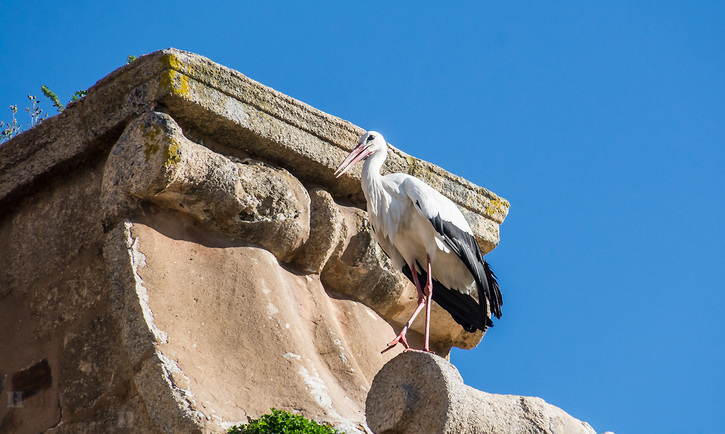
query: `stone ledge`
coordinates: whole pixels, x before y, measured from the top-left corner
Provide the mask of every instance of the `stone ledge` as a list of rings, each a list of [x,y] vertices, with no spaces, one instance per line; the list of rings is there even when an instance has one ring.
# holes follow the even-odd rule
[[[354,145],[364,129],[287,96],[199,55],[173,49],[154,52],[116,70],[90,88],[86,97],[71,105],[62,113],[0,146],[0,214],[9,211],[13,202],[49,176],[70,170],[94,154],[109,150],[130,120],[143,113],[154,110],[168,111],[187,133],[201,134],[222,145],[274,163],[286,169],[303,182],[323,187],[338,198],[348,200],[360,207],[365,205],[359,183],[359,168],[337,181],[333,176],[334,169]],[[509,203],[486,189],[475,185],[434,165],[414,158],[393,148],[384,170],[410,173],[420,177],[440,190],[462,208],[485,252],[492,250],[499,241],[498,228],[508,213]]]

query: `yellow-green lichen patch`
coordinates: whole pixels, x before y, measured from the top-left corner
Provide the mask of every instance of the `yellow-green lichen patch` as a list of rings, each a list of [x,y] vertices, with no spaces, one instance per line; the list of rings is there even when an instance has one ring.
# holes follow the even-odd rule
[[[174,139],[172,139],[171,144],[164,149],[164,163],[166,167],[178,164],[181,160],[181,149],[179,143]]]
[[[510,206],[509,202],[503,199],[496,197],[492,198],[486,206],[484,211],[487,216],[491,217],[495,215],[506,215]]]
[[[189,84],[189,77],[172,69],[170,69],[163,71],[158,82],[161,89],[170,93],[185,96],[189,94],[190,87]]]
[[[405,159],[409,166],[409,173],[411,173],[413,172],[416,165],[417,160],[413,157],[408,155],[409,156],[405,156]]]
[[[409,156],[405,156],[405,159],[408,164],[407,172],[409,175],[421,178],[426,181],[431,179],[430,172],[426,166],[419,160],[413,157]]]
[[[159,148],[158,144],[146,142],[144,151],[145,157],[145,162],[147,162],[148,163],[152,155],[158,152]]]
[[[156,154],[159,150],[159,146],[157,142],[157,136],[161,134],[161,130],[158,126],[154,126],[150,128],[145,127],[147,126],[142,126],[142,136],[144,139],[144,149],[145,161],[148,162],[153,154]]]
[[[172,54],[165,54],[161,59],[162,64],[167,67],[175,70],[180,71],[182,66],[182,63],[176,55]]]

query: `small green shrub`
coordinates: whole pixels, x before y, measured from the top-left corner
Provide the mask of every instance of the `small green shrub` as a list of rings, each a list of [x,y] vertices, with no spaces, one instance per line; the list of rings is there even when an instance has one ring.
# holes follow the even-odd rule
[[[45,85],[41,85],[41,90],[44,96],[49,99],[52,103],[55,108],[60,112],[65,109],[65,105],[62,104],[59,98],[56,93],[49,89],[49,87]]]
[[[17,112],[17,105],[11,105],[10,109],[12,113],[12,120],[7,124],[0,120],[0,143],[6,141],[20,133],[22,131],[22,127],[17,120],[15,116]]]
[[[19,134],[23,131],[31,128],[39,124],[50,115],[40,107],[40,101],[36,96],[28,94],[27,96],[30,102],[30,107],[25,107],[25,111],[30,115],[30,121],[25,123],[25,128],[16,118],[17,110],[17,105],[11,105],[10,109],[12,113],[12,117],[11,121],[7,123],[0,121],[0,144],[11,139]],[[44,96],[49,99],[60,113],[66,106],[61,103],[57,95],[45,85],[41,85],[41,90]],[[78,91],[74,96],[73,100],[78,100],[77,95],[83,96],[88,92],[84,91]]]
[[[10,108],[12,115],[11,121],[7,123],[0,121],[0,144],[10,139],[19,134],[23,131],[23,126],[16,118],[17,110],[18,112],[17,105],[11,105]],[[38,97],[28,94],[27,96],[31,103],[31,107],[25,107],[25,111],[30,115],[30,122],[26,122],[26,128],[29,129],[40,123],[49,116],[46,112],[45,115],[40,107]]]
[[[17,105],[11,105],[12,118],[10,122],[6,123],[0,120],[0,144],[1,144],[20,134],[23,130],[23,125],[16,119],[17,109]],[[31,103],[31,107],[24,108],[29,114],[30,118],[30,122],[26,122],[26,129],[29,129],[40,123],[48,117],[48,113],[44,113],[40,107],[38,98],[29,94],[28,97]],[[51,90],[48,86],[42,84],[41,89],[44,96],[50,100],[59,113],[63,111],[67,106],[67,104],[63,104],[57,94]],[[79,90],[72,95],[71,101],[76,101],[87,95],[87,90]],[[137,56],[128,55],[126,64],[136,61]]]
[[[80,91],[76,91],[72,96],[71,101],[77,101],[88,94],[88,91],[86,90],[78,90]]]
[[[307,419],[300,415],[294,415],[286,411],[282,411],[271,408],[271,414],[264,415],[257,419],[251,421],[246,425],[230,427],[228,434],[340,434],[340,432],[329,426],[320,424],[314,421]]]

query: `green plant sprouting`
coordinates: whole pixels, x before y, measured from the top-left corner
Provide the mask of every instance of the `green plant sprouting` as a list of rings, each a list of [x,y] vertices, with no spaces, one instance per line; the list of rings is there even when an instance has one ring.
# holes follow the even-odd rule
[[[272,408],[270,414],[263,415],[257,419],[252,420],[247,424],[239,426],[233,426],[228,431],[229,434],[276,434],[280,433],[289,434],[339,434],[339,431],[329,426],[320,424],[312,420],[307,419],[300,415],[295,415],[283,410],[277,410]]]
[[[65,105],[61,103],[59,98],[56,93],[51,90],[45,85],[41,85],[41,90],[44,96],[50,100],[59,112],[61,112],[65,109]]]
[[[78,90],[80,91],[76,91],[72,96],[71,101],[77,101],[83,97],[87,95],[88,91],[86,90]]]
[[[17,105],[11,105],[10,109],[12,113],[12,120],[7,123],[0,121],[0,144],[11,139],[24,131],[23,126],[16,118],[17,110]],[[44,113],[40,106],[40,102],[37,97],[28,94],[28,98],[31,102],[30,107],[24,108],[30,114],[30,122],[26,122],[26,129],[29,129],[40,123],[48,117],[48,113]],[[50,100],[59,113],[66,109],[68,104],[62,104],[60,98],[46,85],[42,85],[41,90],[44,96]],[[70,102],[77,101],[87,95],[87,90],[79,90],[72,95]],[[126,64],[128,64],[137,59],[137,56],[128,55]]]
[[[0,121],[0,143],[2,143],[21,133],[24,129],[22,124],[17,120],[16,115],[18,110],[16,105],[11,105],[10,108],[12,115],[12,120],[7,123]],[[43,112],[39,100],[36,96],[28,94],[27,96],[30,101],[30,106],[24,108],[30,117],[30,121],[25,123],[25,128],[29,129],[39,124],[48,117],[48,114]]]
[[[48,114],[43,115],[43,111],[40,107],[38,97],[28,94],[28,97],[31,102],[31,107],[26,107],[26,111],[29,113],[31,120],[29,127],[31,128],[38,124],[40,124],[44,119],[48,117]]]
[[[31,104],[25,107],[25,111],[30,115],[30,121],[25,123],[25,127],[19,122],[16,116],[18,110],[16,105],[11,105],[10,109],[12,113],[12,120],[7,123],[0,121],[0,144],[16,136],[25,130],[29,129],[39,124],[50,115],[40,107],[40,100],[34,95],[28,94],[27,96]],[[63,111],[67,105],[63,105],[56,93],[51,90],[48,86],[42,84],[41,89],[44,96],[50,100],[59,113]],[[88,91],[82,90],[76,92],[73,96],[71,101],[76,101],[87,94]]]
[[[46,97],[52,102],[54,107],[60,112],[67,108],[67,104],[63,105],[60,100],[56,93],[51,90],[48,86],[42,84],[41,89],[45,97]],[[79,90],[74,93],[71,98],[71,102],[76,101],[83,97],[87,95],[87,90]]]
[[[7,124],[0,120],[0,143],[8,140],[18,134],[22,131],[22,126],[18,122],[15,116],[17,112],[17,105],[11,105],[10,109],[12,113],[12,121]]]

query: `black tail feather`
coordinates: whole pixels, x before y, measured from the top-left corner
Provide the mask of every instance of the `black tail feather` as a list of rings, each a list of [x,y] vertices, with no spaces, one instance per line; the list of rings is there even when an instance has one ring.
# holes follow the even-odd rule
[[[452,223],[443,219],[438,215],[429,220],[438,234],[442,236],[446,243],[466,266],[471,273],[477,286],[480,303],[479,308],[483,316],[487,315],[486,300],[494,317],[500,318],[502,314],[501,309],[503,303],[501,293],[495,276],[486,262],[483,258],[483,254],[473,234],[464,230]]]
[[[502,314],[501,312],[501,308],[503,304],[502,296],[496,276],[491,269],[487,261],[484,260],[483,262],[485,277],[491,294],[493,298],[489,302],[491,306],[492,314],[496,316],[496,318],[500,318]]]

